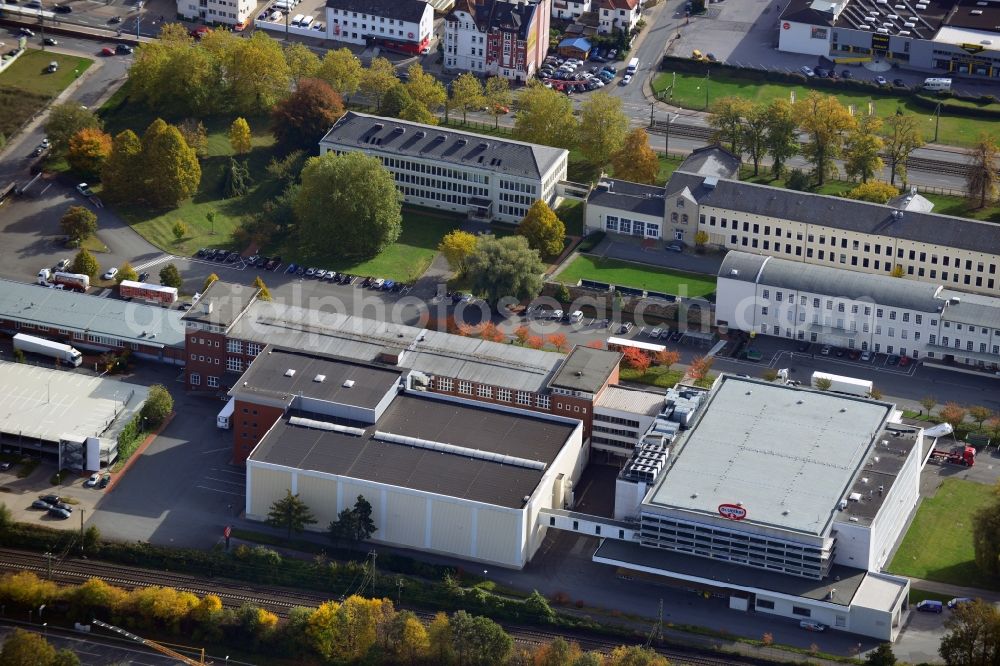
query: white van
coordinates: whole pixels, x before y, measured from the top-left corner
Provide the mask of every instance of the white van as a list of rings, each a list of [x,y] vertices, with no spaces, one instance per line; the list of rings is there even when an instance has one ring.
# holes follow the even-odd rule
[[[636,56],[629,61],[626,69],[626,73],[631,74],[635,74],[638,68],[639,64],[639,60]]]
[[[948,78],[926,78],[922,87],[926,90],[933,91],[945,91],[951,89],[952,79]]]
[[[573,312],[570,316],[569,321],[571,323],[579,323],[583,318],[583,312],[578,310]]]
[[[291,26],[295,26],[295,27],[299,26],[301,21],[303,20],[304,16],[303,14],[298,14],[293,18],[291,22]]]
[[[311,26],[315,20],[313,16],[306,16],[300,23],[300,27],[307,28]]]

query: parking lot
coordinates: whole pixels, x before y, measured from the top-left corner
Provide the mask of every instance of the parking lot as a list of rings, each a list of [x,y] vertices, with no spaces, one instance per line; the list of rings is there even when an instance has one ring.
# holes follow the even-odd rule
[[[103,490],[86,485],[90,476],[67,475],[54,485],[50,482],[57,471],[55,464],[39,463],[27,478],[18,478],[17,473],[21,468],[20,464],[15,463],[8,469],[0,471],[0,501],[6,504],[16,521],[67,529],[79,529],[82,522],[92,517],[95,507],[103,496]],[[47,507],[56,506],[57,501],[67,512],[60,515],[58,511],[50,512]],[[17,453],[17,448],[7,445],[2,452],[12,455]],[[45,507],[35,502],[42,502],[44,497]]]
[[[607,52],[596,48],[587,61],[551,55],[546,58],[537,75],[546,86],[569,94],[582,93],[599,89],[612,84],[619,72],[619,68],[614,63],[618,52],[614,50]],[[631,80],[631,75],[625,74],[618,81],[619,85],[627,85]]]

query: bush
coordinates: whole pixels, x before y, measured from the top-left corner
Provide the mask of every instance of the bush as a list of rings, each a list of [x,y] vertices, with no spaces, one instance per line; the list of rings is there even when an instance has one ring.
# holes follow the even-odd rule
[[[789,174],[786,180],[786,188],[791,190],[804,191],[808,190],[811,184],[808,175],[803,172],[799,169],[793,169]]]
[[[173,401],[172,397],[163,385],[157,384],[150,387],[149,394],[143,407],[140,415],[147,420],[150,426],[155,427],[161,424],[173,410]]]
[[[584,253],[592,251],[604,238],[606,234],[604,231],[596,231],[583,238],[576,248],[578,252]]]

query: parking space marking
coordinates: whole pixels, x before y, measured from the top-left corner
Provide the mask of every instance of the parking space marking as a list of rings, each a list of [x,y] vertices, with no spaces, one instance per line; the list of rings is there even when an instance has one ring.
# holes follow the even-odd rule
[[[207,477],[203,477],[204,480],[209,480],[231,485],[244,486],[246,482],[228,481],[230,480],[221,479],[213,477]]]
[[[230,491],[217,489],[209,487],[199,485],[195,487],[201,489],[224,494],[232,495],[240,497],[244,497],[246,493],[242,492],[238,493]]]
[[[222,447],[218,448],[201,451],[201,454],[206,454],[215,453],[223,451],[229,450],[232,448],[230,447]]]

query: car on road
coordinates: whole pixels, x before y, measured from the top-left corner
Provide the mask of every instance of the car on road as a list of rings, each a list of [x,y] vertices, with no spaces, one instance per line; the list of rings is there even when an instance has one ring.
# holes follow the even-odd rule
[[[47,494],[38,498],[45,503],[52,505],[60,504],[62,500],[59,496],[52,494]]]
[[[48,515],[51,517],[64,520],[71,518],[71,512],[61,508],[52,506],[48,510]]]
[[[106,488],[109,483],[111,479],[111,475],[106,473],[101,477],[101,478],[96,487],[100,489]]]
[[[105,47],[100,51],[100,55],[107,57],[114,56],[115,54],[115,50],[110,47]]]
[[[19,34],[20,34],[27,37],[33,37],[35,33],[31,30],[25,27],[21,27],[19,30]]]
[[[47,503],[42,500],[36,500],[31,503],[31,508],[36,509],[48,511],[53,506]]]
[[[65,14],[72,13],[73,10],[71,6],[67,5],[55,5],[53,10],[57,13],[61,13]]]
[[[40,144],[34,149],[31,155],[32,157],[36,157],[41,155],[47,150],[47,146]]]
[[[54,46],[58,45],[58,41],[56,39],[49,37],[47,37],[42,40],[43,44],[47,46]]]
[[[942,613],[944,606],[941,601],[925,599],[916,604],[916,609],[921,612]]]
[[[150,273],[146,272],[145,272],[138,274],[138,281],[141,282],[145,283],[149,281],[150,277]]]
[[[632,74],[627,74],[620,80],[619,85],[623,86],[627,85],[631,82],[632,78]]]
[[[115,278],[119,271],[117,267],[111,267],[101,276],[105,280],[111,280]]]
[[[619,326],[618,331],[619,334],[626,334],[633,328],[633,324],[630,322],[624,322]]]
[[[824,624],[811,620],[800,620],[799,626],[804,629],[810,631],[818,632],[822,632],[826,630],[826,626]]]
[[[825,356],[829,356],[831,352],[831,347],[828,345],[824,345],[821,349],[820,351],[821,355]]]
[[[898,364],[900,357],[896,355],[889,355],[887,359],[886,364],[890,366],[894,366]]]
[[[953,610],[962,605],[972,603],[975,601],[971,598],[965,597],[959,597],[951,599],[947,603],[947,607],[949,610]]]
[[[94,473],[84,482],[83,486],[88,488],[95,487],[99,481],[102,476],[98,473]]]
[[[658,327],[653,329],[649,332],[649,336],[653,338],[659,338],[662,333],[662,329]]]
[[[115,52],[120,55],[128,55],[133,54],[134,50],[130,45],[124,44],[117,44],[115,48]]]
[[[884,86],[888,85],[888,81],[882,76],[876,76],[875,79],[875,83],[880,86]]]
[[[866,350],[861,353],[860,360],[863,362],[869,362],[872,360],[872,356],[871,352]]]
[[[892,80],[892,85],[895,87],[903,88],[907,87],[907,86],[904,80],[897,78]]]
[[[683,252],[683,244],[678,241],[673,241],[665,246],[665,250],[667,251],[680,253]]]
[[[121,23],[123,17],[119,16],[114,16],[109,19],[108,23],[112,24],[116,24]]]
[[[13,463],[9,461],[3,461],[5,462],[0,462],[0,471],[7,471],[11,469],[13,467]]]
[[[94,194],[87,183],[81,183],[76,186],[76,191],[83,196],[89,198],[94,196]]]
[[[845,69],[841,71],[841,78],[849,80],[853,78],[852,74],[849,70]]]
[[[899,362],[899,367],[907,367],[911,364],[912,360],[909,356],[901,356]]]
[[[813,77],[816,75],[812,68],[805,66],[800,67],[799,72],[808,77]]]

